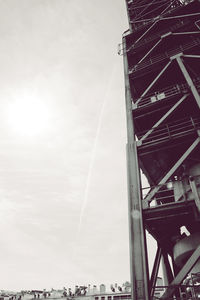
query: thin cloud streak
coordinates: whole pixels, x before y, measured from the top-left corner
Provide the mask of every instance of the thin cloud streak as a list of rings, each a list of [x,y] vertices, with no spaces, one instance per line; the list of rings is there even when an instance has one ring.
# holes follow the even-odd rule
[[[107,95],[111,86],[112,80],[113,80],[113,76],[115,73],[116,65],[113,65],[111,74],[110,79],[107,86],[101,108],[98,120],[98,123],[96,133],[92,150],[91,154],[91,158],[90,160],[88,173],[87,177],[85,190],[84,194],[84,198],[82,203],[80,212],[79,223],[78,228],[76,241],[77,239],[77,242],[81,231],[82,222],[86,206],[87,206],[89,193],[90,186],[91,180],[92,172],[94,165],[97,147],[99,136],[101,130],[103,117],[105,108],[107,101]]]

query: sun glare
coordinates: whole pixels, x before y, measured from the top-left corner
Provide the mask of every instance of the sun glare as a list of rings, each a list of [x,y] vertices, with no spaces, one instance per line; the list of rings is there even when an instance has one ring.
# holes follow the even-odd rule
[[[48,129],[49,125],[49,113],[48,109],[42,101],[38,99],[34,99],[30,97],[22,97],[16,100],[9,104],[8,109],[7,120],[11,129],[15,131],[18,134],[22,136],[30,136],[30,137],[42,134]]]

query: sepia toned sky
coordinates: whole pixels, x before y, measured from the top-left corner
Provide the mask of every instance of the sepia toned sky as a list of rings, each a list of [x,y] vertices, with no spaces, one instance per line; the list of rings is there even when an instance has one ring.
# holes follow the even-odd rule
[[[0,288],[13,290],[73,287],[77,284],[121,284],[129,279],[128,226],[127,213],[126,168],[125,146],[126,142],[126,131],[123,68],[122,57],[117,55],[117,46],[121,41],[121,35],[128,27],[124,0],[0,0],[0,251],[1,281]]]

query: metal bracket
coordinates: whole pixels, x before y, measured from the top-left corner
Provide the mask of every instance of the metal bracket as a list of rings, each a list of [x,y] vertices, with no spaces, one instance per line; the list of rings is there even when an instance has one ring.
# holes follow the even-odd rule
[[[184,54],[181,52],[175,55],[170,57],[170,60],[173,60],[178,58],[182,56]]]

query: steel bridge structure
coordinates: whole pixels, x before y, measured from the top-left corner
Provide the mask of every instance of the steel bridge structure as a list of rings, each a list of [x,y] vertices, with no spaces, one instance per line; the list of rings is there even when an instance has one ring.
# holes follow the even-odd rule
[[[126,0],[129,29],[123,34],[122,43],[119,48],[119,54],[123,55],[124,63],[125,89],[127,124],[127,165],[129,209],[130,255],[132,294],[132,300],[146,300],[155,299],[156,281],[160,267],[162,265],[165,289],[161,299],[186,299],[188,294],[184,290],[184,282],[194,274],[200,273],[200,0]],[[148,249],[146,239],[147,230],[155,240],[157,245],[152,269],[149,273]],[[197,299],[197,295],[191,292],[188,299]],[[144,184],[144,176],[149,184]]]

